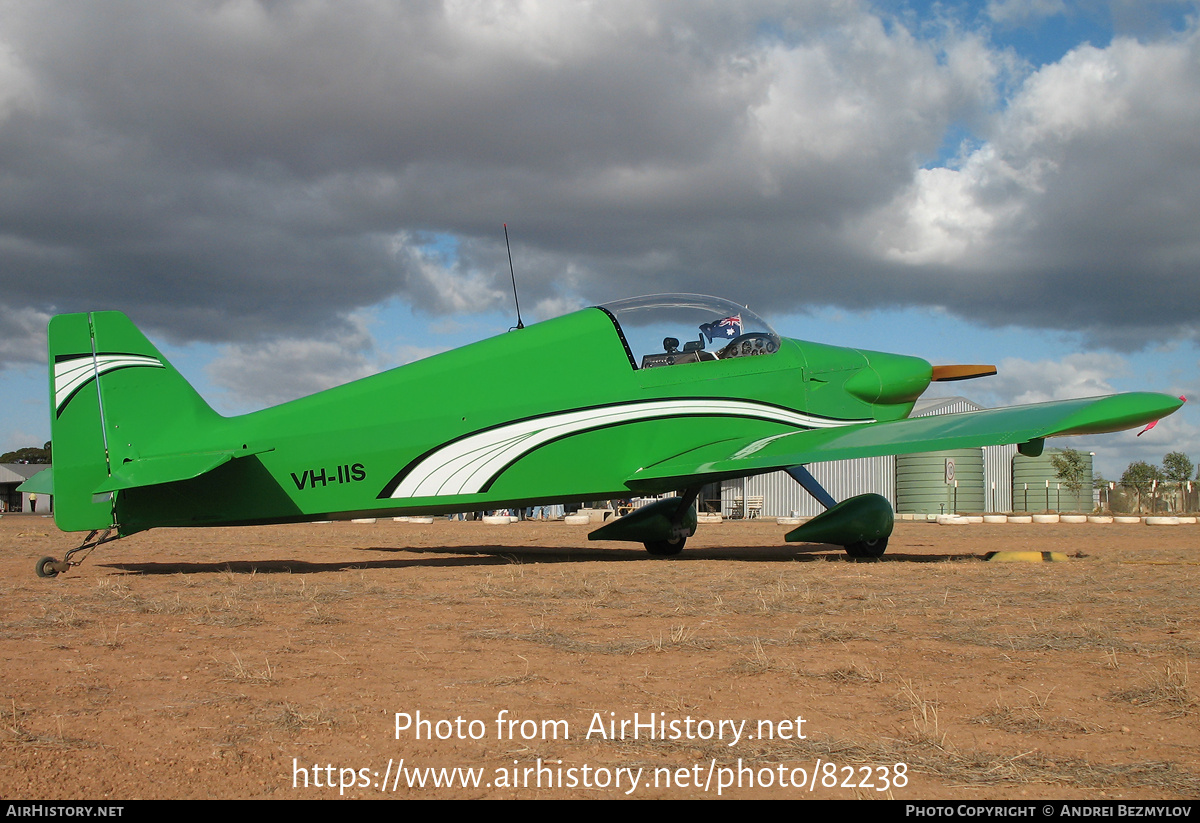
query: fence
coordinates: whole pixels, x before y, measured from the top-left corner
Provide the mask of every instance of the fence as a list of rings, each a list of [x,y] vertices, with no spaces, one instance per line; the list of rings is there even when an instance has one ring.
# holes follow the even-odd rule
[[[1135,487],[1118,484],[1107,484],[1096,491],[1094,501],[1099,510],[1117,513],[1144,514],[1169,513],[1174,514],[1200,512],[1200,482],[1188,481],[1181,483],[1160,480],[1158,483]]]

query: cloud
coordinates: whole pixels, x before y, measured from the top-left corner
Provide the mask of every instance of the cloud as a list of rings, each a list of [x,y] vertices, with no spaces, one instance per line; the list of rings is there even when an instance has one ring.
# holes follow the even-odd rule
[[[15,310],[0,304],[0,369],[33,365],[45,365],[47,355],[47,344],[46,331],[50,316],[46,313],[28,309]]]
[[[986,7],[986,13],[989,18],[998,23],[1006,25],[1022,25],[1041,18],[1065,14],[1068,10],[1064,0],[989,0]]]
[[[223,398],[232,413],[240,413],[285,402],[371,375],[379,371],[374,340],[368,329],[368,319],[357,314],[348,318],[343,327],[318,338],[280,338],[264,343],[229,344],[222,346],[219,356],[205,367],[206,376],[228,395]]]
[[[965,384],[960,383],[932,384],[927,392],[929,396],[949,396],[964,394],[985,407],[993,408],[1113,394],[1118,391],[1110,382],[1128,376],[1131,370],[1127,361],[1119,355],[1095,353],[1069,353],[1058,359],[1045,359],[1034,361],[1012,357],[1003,359],[997,366],[997,374]]]
[[[1110,381],[1128,374],[1128,366],[1121,357],[1094,353],[1072,353],[1059,360],[1044,360],[1033,362],[1017,358],[1005,358],[998,367],[998,375],[988,379],[988,389],[1012,404],[1028,404],[1083,397],[1091,397],[1116,393]]]
[[[956,167],[921,170],[906,191],[860,224],[860,235],[879,257],[907,265],[912,282],[928,278],[942,281],[948,306],[957,313],[995,324],[1010,323],[1085,331],[1094,343],[1120,348],[1178,336],[1195,338],[1199,329],[1192,306],[1200,296],[1200,281],[1193,275],[1200,263],[1200,145],[1192,136],[1200,130],[1200,43],[1194,30],[1185,36],[1149,44],[1119,37],[1106,49],[1082,46],[1030,76],[995,123],[990,140],[967,154]]]
[[[718,286],[742,262],[764,272],[758,295],[777,289],[781,264],[794,277],[798,245],[907,183],[912,158],[936,151],[946,121],[974,107],[987,82],[985,65],[946,66],[934,47],[856,4],[797,10],[771,3],[722,8],[635,2],[604,4],[229,4],[13,5],[1,45],[32,93],[13,96],[0,155],[6,178],[0,203],[13,244],[0,250],[0,277],[12,304],[66,310],[119,301],[138,321],[177,340],[249,340],[337,322],[338,316],[396,295],[434,312],[473,310],[494,300],[506,273],[497,224],[508,220],[541,266],[535,269],[542,296],[617,296],[635,281],[658,288]],[[479,260],[431,276],[420,255],[404,252],[422,232],[453,233]]]
[[[604,3],[230,3],[10,4],[0,48],[0,295],[11,312],[120,308],[151,333],[179,343],[203,339],[261,354],[268,341],[335,340],[353,313],[397,299],[430,314],[464,314],[499,309],[511,295],[501,224],[509,222],[521,296],[550,309],[657,291],[711,292],[787,312],[822,304],[854,309],[934,304],[979,322],[1079,329],[1119,347],[1196,334],[1200,221],[1200,79],[1196,27],[1147,39],[1118,38],[1105,48],[1082,46],[1026,77],[1007,49],[948,17],[920,21],[887,16],[865,3],[662,4],[645,0]],[[1050,5],[994,3],[992,15],[1051,13]],[[947,138],[967,134],[958,157],[945,162]]]

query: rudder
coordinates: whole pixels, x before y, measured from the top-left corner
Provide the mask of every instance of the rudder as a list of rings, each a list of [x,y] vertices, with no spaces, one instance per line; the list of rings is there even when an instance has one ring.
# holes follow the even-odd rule
[[[121,465],[149,454],[177,449],[219,417],[125,315],[119,312],[95,312],[55,316],[49,324],[50,393],[55,521],[63,531],[102,529],[114,525],[114,492],[96,492]]]

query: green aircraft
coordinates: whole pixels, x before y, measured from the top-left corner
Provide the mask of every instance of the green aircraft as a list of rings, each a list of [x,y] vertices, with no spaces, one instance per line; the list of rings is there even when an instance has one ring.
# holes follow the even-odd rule
[[[548,320],[269,409],[234,417],[219,416],[123,314],[114,311],[59,315],[48,325],[53,466],[21,487],[54,495],[54,520],[62,530],[91,532],[63,561],[43,557],[35,568],[40,576],[55,577],[102,543],[152,528],[268,524],[411,514],[439,514],[624,497],[668,495],[596,530],[591,538],[641,542],[654,555],[676,555],[696,529],[695,501],[703,484],[784,469],[828,509],[784,538],[840,545],[855,557],[880,557],[893,528],[893,513],[887,499],[870,493],[836,503],[802,466],[837,459],[1014,443],[1026,454],[1040,453],[1044,437],[1116,431],[1150,423],[1180,408],[1181,399],[1157,393],[1137,393],[909,419],[913,404],[931,382],[994,374],[991,366],[933,366],[919,358],[781,338],[762,318],[734,302],[696,295],[660,295],[617,301]]]

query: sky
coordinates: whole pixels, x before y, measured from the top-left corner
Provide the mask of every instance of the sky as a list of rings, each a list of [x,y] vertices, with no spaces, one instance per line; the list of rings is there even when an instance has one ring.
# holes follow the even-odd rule
[[[786,336],[918,355],[937,363],[996,363],[999,376],[949,387],[989,407],[1139,389],[1200,398],[1200,3],[1171,0],[1068,0],[751,2],[521,1],[295,2],[0,2],[0,401],[5,422],[0,452],[49,439],[44,325],[56,313],[116,308],[128,314],[222,414],[261,408],[502,332],[516,323],[502,226],[507,222],[526,324],[585,306],[656,291],[710,293],[749,305]],[[1200,458],[1200,404],[1190,403],[1150,432],[1057,441],[1097,452],[1097,467],[1111,479],[1134,459],[1158,463],[1172,449]]]

